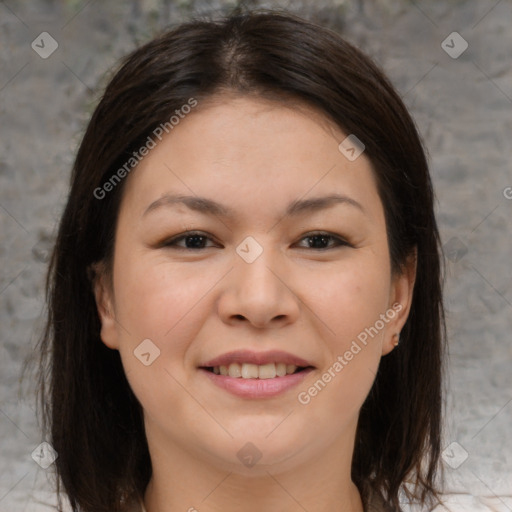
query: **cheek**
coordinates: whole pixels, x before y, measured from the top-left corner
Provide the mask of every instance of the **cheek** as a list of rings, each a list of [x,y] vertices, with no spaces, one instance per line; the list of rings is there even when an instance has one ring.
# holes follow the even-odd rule
[[[156,261],[152,258],[134,258],[126,258],[119,266],[116,287],[116,309],[120,319],[125,324],[128,331],[137,337],[153,337],[157,340],[162,340],[190,323],[183,321],[187,316],[197,305],[202,297],[212,285],[212,279],[206,274],[197,271],[191,265],[188,269],[183,265],[173,267],[167,262]]]
[[[347,341],[356,338],[359,333],[374,325],[380,315],[385,313],[388,304],[390,288],[389,268],[386,262],[368,258],[367,264],[361,261],[356,262],[354,257],[354,264],[342,266],[329,273],[322,286],[318,286],[315,291],[310,294],[310,301],[319,317],[324,321],[334,348],[343,348]]]
[[[169,263],[134,255],[125,257],[117,265],[115,277],[116,313],[118,317],[118,330],[121,340],[119,349],[126,375],[132,389],[148,414],[154,417],[179,414],[182,410],[184,393],[180,383],[185,386],[188,376],[186,371],[187,357],[187,350],[201,328],[201,315],[206,315],[205,306],[201,299],[219,278],[209,277],[195,271],[191,265],[185,272],[182,266],[173,268]],[[134,355],[143,340],[150,339],[159,352],[150,345],[148,350],[152,361],[147,367]],[[159,354],[153,361],[153,353]]]
[[[385,259],[379,260],[373,258],[361,258],[352,265],[347,265],[330,274],[324,285],[309,296],[317,314],[322,321],[325,342],[328,356],[324,360],[317,379],[311,388],[301,390],[304,394],[299,402],[305,406],[309,412],[320,415],[327,410],[336,417],[338,426],[344,425],[346,420],[357,413],[372,386],[381,356],[382,338],[387,325],[380,318],[387,311],[390,286],[389,267]],[[341,404],[332,408],[325,404]]]
[[[171,375],[184,384],[189,377],[188,368],[194,355],[191,346],[198,337],[205,321],[211,313],[212,304],[208,299],[208,292],[213,289],[222,273],[198,269],[201,263],[171,265],[165,255],[156,257],[137,257],[125,251],[123,260],[119,262],[115,276],[116,313],[118,320],[118,332],[121,340],[119,350],[123,361],[123,365],[131,385],[141,402],[151,410],[153,398],[159,397],[155,406],[162,408],[163,403],[175,404],[176,398],[182,391]],[[147,338],[158,347],[158,356],[150,366],[145,366],[134,356],[139,346]]]

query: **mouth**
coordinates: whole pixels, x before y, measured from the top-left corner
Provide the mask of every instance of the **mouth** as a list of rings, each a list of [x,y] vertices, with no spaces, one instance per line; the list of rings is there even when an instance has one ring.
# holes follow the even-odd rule
[[[204,367],[199,367],[216,375],[228,376],[232,378],[251,379],[258,379],[262,380],[269,379],[280,378],[299,373],[305,370],[314,368],[310,366],[301,367],[293,364],[279,363],[271,363],[260,365],[248,363],[232,363],[228,365],[223,365]]]
[[[247,351],[235,351],[218,357],[206,363],[198,368],[213,384],[237,396],[248,399],[265,398],[276,396],[298,385],[315,367],[305,360],[281,351],[271,351],[262,353]]]

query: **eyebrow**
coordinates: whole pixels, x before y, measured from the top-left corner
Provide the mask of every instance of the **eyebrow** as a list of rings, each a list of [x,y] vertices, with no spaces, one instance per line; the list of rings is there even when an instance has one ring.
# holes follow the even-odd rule
[[[177,195],[167,194],[154,201],[147,207],[142,216],[165,206],[172,206],[178,204],[183,204],[191,210],[206,214],[228,218],[232,218],[235,214],[234,210],[211,199],[205,197],[184,195]],[[284,216],[295,216],[318,211],[332,207],[338,204],[345,204],[356,208],[365,213],[363,206],[355,200],[347,196],[339,194],[329,194],[331,195],[308,199],[298,199],[291,202],[287,207]]]

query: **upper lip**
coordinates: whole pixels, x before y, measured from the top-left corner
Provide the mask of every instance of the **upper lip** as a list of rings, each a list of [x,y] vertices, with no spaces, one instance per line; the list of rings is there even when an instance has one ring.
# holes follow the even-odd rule
[[[292,364],[301,367],[305,367],[314,366],[305,360],[292,354],[278,350],[274,350],[262,352],[257,352],[249,350],[236,350],[221,355],[202,364],[201,367],[209,367],[228,366],[233,363],[237,363],[241,364],[246,363],[251,364],[262,365],[270,363],[277,363]]]

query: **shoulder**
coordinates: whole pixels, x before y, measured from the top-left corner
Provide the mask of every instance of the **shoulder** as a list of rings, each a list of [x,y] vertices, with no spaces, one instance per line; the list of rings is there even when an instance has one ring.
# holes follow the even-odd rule
[[[440,496],[442,503],[434,508],[431,512],[510,512],[512,509],[504,501],[498,497],[488,498],[490,497],[478,497],[466,494],[453,494],[441,494]],[[365,512],[393,512],[393,509],[387,507],[381,494],[371,490],[369,490],[367,505]],[[416,504],[410,504],[404,503],[401,505],[404,512],[425,512],[424,507]]]
[[[440,497],[443,503],[434,508],[432,512],[464,512],[468,511],[475,512],[509,512],[511,509],[498,497],[492,498],[482,497],[478,497],[467,494],[442,494]],[[404,505],[404,512],[423,512],[422,508],[417,505]]]

